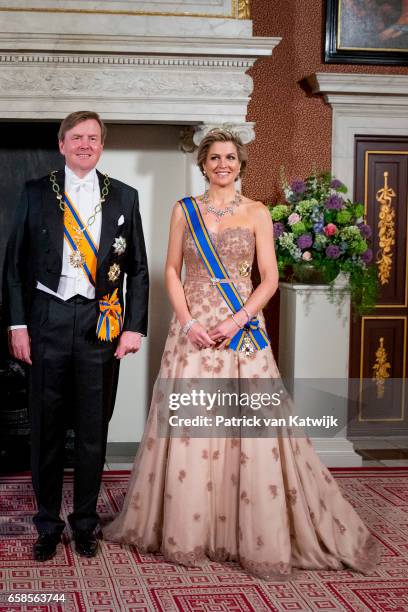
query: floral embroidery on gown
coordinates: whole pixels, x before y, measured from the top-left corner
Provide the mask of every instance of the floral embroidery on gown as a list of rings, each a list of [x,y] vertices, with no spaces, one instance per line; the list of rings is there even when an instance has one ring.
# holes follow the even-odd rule
[[[158,401],[154,394],[143,437],[135,461],[122,511],[103,531],[106,540],[137,546],[141,552],[161,552],[166,560],[190,566],[200,565],[209,559],[218,561],[235,560],[247,571],[261,578],[288,577],[293,567],[308,569],[340,569],[345,566],[362,571],[370,570],[375,562],[374,539],[351,505],[345,500],[330,473],[321,462],[307,438],[229,438],[157,437]],[[247,355],[230,350],[196,349],[182,332],[177,319],[173,315],[162,359],[159,378],[278,378],[279,373],[270,348]],[[185,230],[183,246],[186,275],[184,289],[191,315],[208,329],[230,313],[216,287],[210,285],[207,271],[198,255],[191,234]],[[239,276],[239,266],[243,261],[252,263],[255,251],[255,239],[250,229],[235,227],[212,235],[213,242],[245,302],[252,290],[251,278]],[[265,328],[262,314],[259,325]]]

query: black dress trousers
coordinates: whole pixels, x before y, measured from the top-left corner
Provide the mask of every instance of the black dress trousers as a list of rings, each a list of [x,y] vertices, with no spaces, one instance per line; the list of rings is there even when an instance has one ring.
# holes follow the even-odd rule
[[[115,394],[119,363],[114,356],[117,342],[98,342],[94,333],[99,312],[98,301],[76,296],[66,302],[36,289],[31,310],[29,329],[31,340],[30,412],[31,426],[32,475],[38,510],[34,522],[39,532],[60,534],[64,528],[64,523],[59,516],[62,496],[65,425],[67,418],[73,424],[75,433],[74,487],[73,513],[68,517],[72,528],[77,530],[94,529],[99,521],[96,508],[105,457],[108,426]]]

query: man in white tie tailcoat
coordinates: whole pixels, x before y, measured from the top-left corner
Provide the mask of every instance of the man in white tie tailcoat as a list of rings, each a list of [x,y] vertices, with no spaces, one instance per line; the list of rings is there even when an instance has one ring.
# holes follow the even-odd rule
[[[96,555],[98,544],[94,533],[98,523],[96,508],[105,456],[108,425],[115,399],[119,360],[128,353],[137,352],[146,333],[149,280],[137,190],[95,170],[104,146],[106,128],[98,115],[90,111],[80,111],[67,116],[61,124],[58,136],[60,151],[65,158],[65,168],[26,184],[17,210],[15,222],[8,244],[4,269],[3,304],[9,328],[9,344],[12,355],[30,365],[31,464],[33,484],[38,508],[34,520],[39,536],[34,546],[34,559],[44,561],[55,555],[65,524],[60,515],[62,492],[66,410],[75,432],[74,501],[69,520],[73,532],[77,554],[89,557]],[[123,281],[126,274],[126,309],[123,298]]]

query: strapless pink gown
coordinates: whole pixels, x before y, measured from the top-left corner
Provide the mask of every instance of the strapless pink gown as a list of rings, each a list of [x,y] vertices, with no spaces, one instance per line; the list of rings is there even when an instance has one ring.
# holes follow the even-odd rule
[[[180,438],[162,438],[157,435],[158,406],[153,398],[143,438],[135,460],[122,512],[104,529],[104,539],[136,546],[141,552],[161,552],[166,560],[188,566],[198,566],[209,559],[218,561],[235,560],[247,571],[261,578],[289,577],[293,567],[308,569],[339,569],[345,566],[362,571],[368,571],[375,564],[373,538],[356,512],[344,498],[329,471],[321,462],[307,438]],[[270,348],[247,355],[230,350],[196,349],[181,331],[179,323],[173,315],[158,378],[193,378],[280,377]],[[190,233],[186,231],[184,237],[184,259],[186,268],[185,293],[191,314],[208,330],[230,313],[216,287],[210,285],[207,272],[198,255]],[[245,302],[252,290],[250,277],[239,276],[240,263],[253,261],[255,249],[254,235],[246,228],[229,228],[211,238]]]

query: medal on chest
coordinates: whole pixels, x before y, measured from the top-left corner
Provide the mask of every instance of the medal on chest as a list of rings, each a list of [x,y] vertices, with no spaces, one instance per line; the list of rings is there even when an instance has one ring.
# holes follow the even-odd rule
[[[70,253],[69,258],[69,262],[72,267],[76,269],[78,269],[82,267],[86,260],[85,261],[85,256],[83,255],[79,249],[75,251]]]
[[[56,170],[50,173],[50,181],[60,207],[64,214],[64,235],[70,247],[71,251],[69,255],[69,264],[76,269],[83,269],[85,275],[93,285],[95,281],[96,271],[96,261],[98,249],[90,234],[89,229],[95,222],[97,215],[101,213],[103,204],[109,192],[109,188],[110,182],[109,177],[105,174],[103,187],[101,191],[101,196],[92,213],[85,223],[81,219],[79,212],[74,205],[69,199],[67,194],[62,195],[56,177]]]

